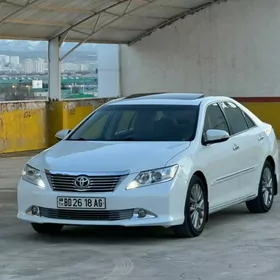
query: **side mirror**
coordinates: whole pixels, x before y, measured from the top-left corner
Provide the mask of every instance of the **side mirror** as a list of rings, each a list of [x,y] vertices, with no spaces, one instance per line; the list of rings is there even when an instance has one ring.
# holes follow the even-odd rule
[[[230,137],[228,133],[229,132],[223,131],[225,130],[210,129],[206,131],[204,138],[203,144],[205,145],[217,143],[223,142],[227,141]]]
[[[55,137],[59,140],[61,140],[65,138],[65,137],[72,131],[68,129],[64,129],[59,131],[55,134]]]

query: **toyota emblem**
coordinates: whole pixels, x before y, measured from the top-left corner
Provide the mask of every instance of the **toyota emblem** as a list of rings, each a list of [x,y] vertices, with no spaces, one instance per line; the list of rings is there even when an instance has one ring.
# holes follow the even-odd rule
[[[84,176],[80,176],[76,178],[74,182],[74,184],[77,188],[81,189],[86,188],[90,185],[90,181],[88,177]]]

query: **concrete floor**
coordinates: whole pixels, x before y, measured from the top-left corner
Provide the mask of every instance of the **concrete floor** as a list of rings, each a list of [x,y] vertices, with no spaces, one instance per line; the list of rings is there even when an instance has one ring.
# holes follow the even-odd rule
[[[195,239],[176,239],[168,230],[156,229],[124,229],[108,228],[104,229],[88,228],[66,228],[61,235],[53,237],[44,237],[34,233],[29,225],[16,219],[16,195],[15,188],[21,170],[27,158],[5,158],[0,160],[0,280],[15,279],[31,280],[36,279],[46,280],[55,279],[75,280],[79,279],[126,280],[165,280],[185,279],[190,280],[222,280],[229,279],[240,280],[255,279],[278,280],[280,271],[280,195],[276,198],[274,206],[270,213],[261,215],[249,214],[243,204],[211,216],[202,236]]]

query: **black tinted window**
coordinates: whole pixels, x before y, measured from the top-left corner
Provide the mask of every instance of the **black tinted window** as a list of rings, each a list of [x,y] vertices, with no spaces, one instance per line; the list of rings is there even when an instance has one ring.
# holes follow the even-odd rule
[[[205,119],[204,132],[209,129],[217,129],[227,131],[229,134],[229,129],[225,118],[220,108],[217,103],[216,103],[209,105],[207,108],[206,115]]]
[[[106,141],[193,141],[196,131],[199,106],[174,105],[109,105],[103,107],[98,110],[74,132],[70,136],[68,140]]]
[[[232,130],[232,134],[234,134],[239,133],[248,129],[248,126],[246,121],[242,112],[236,105],[231,102],[222,102],[222,107],[228,120]]]
[[[256,126],[256,125],[253,121],[247,114],[243,112],[245,118],[250,129],[251,128],[252,128]]]

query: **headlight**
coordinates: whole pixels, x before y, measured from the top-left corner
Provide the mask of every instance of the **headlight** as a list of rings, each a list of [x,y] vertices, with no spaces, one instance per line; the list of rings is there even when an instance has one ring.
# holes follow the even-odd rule
[[[160,183],[172,180],[176,174],[176,173],[178,169],[178,165],[177,165],[172,166],[163,168],[146,171],[140,172],[130,184],[128,185],[127,190],[150,185],[158,183]]]
[[[42,179],[40,170],[34,168],[28,165],[26,165],[23,170],[22,173],[22,179],[30,183],[38,186],[42,188],[46,187]]]

